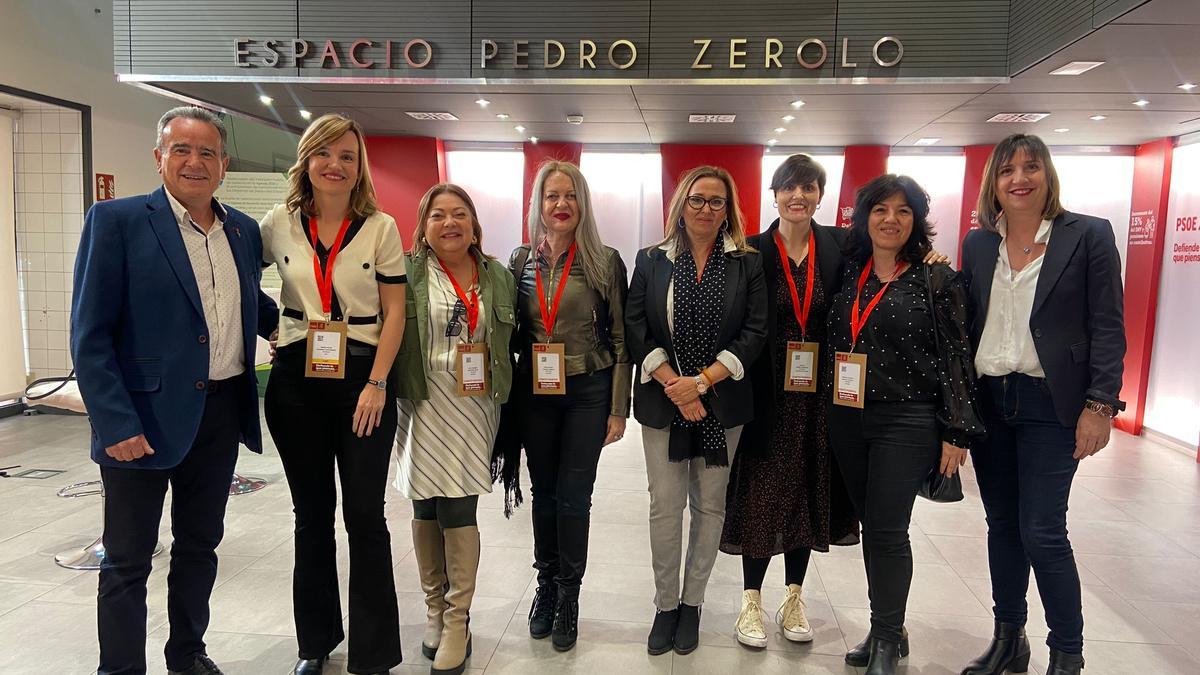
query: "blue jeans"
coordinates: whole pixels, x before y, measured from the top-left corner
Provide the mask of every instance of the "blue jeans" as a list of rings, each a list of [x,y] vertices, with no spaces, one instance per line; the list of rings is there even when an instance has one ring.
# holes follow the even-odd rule
[[[988,549],[995,618],[1001,622],[1023,625],[1028,615],[1027,597],[1030,568],[1036,575],[1050,633],[1046,643],[1053,649],[1072,654],[1082,653],[1083,629],[1080,582],[1066,526],[1069,493],[1078,462],[1073,457],[1076,428],[1061,425],[1056,416],[1050,393],[1043,379],[1018,374],[981,378],[980,400],[988,438],[972,449],[972,457],[988,524]]]

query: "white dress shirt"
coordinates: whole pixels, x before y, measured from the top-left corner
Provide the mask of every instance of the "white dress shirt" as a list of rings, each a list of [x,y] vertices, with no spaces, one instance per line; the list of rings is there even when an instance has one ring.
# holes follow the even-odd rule
[[[226,210],[213,198],[214,221],[207,233],[193,220],[183,205],[165,190],[179,227],[198,287],[204,318],[208,328],[207,344],[209,351],[209,380],[224,380],[241,374],[246,371],[245,351],[243,343],[242,303],[240,278],[229,240],[223,224],[227,217]]]
[[[650,352],[643,361],[640,377],[641,383],[647,383],[653,379],[652,373],[669,359],[665,348],[659,347]],[[741,380],[744,375],[743,364],[735,355],[727,350],[722,350],[716,356],[716,360],[722,364],[728,369],[733,380]],[[668,327],[673,336],[674,331],[673,318],[673,277],[668,286],[666,304]],[[679,254],[678,248],[673,241],[668,244],[659,245],[659,249],[665,250],[668,260],[674,262]],[[727,254],[737,250],[736,245],[731,237],[723,233],[723,253]]]
[[[1043,379],[1045,374],[1037,354],[1029,323],[1039,276],[1045,255],[1040,255],[1019,271],[1013,272],[1006,247],[1007,229],[1005,218],[1001,217],[997,223],[997,229],[1001,237],[998,259],[995,266],[984,327],[975,359],[977,374],[991,376],[1003,376],[1012,373],[1019,373]],[[1034,245],[1047,244],[1051,236],[1052,220],[1042,220],[1034,239]]]

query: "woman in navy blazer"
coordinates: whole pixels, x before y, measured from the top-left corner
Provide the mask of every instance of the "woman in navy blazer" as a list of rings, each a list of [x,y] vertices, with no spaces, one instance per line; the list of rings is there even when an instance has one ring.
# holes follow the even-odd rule
[[[970,328],[987,439],[971,451],[988,523],[988,548],[995,617],[994,639],[986,652],[962,670],[963,675],[980,675],[1025,670],[1031,651],[1024,631],[1030,568],[1036,575],[1049,629],[1049,675],[1070,675],[1083,669],[1080,581],[1065,525],[1071,483],[1079,461],[1101,450],[1109,440],[1112,417],[1125,406],[1119,398],[1125,349],[1121,265],[1111,224],[1103,219],[1064,211],[1059,202],[1060,184],[1047,147],[1038,137],[1016,134],[998,143],[987,163],[978,206],[981,229],[970,232],[963,243],[963,273],[970,286],[972,318]]]

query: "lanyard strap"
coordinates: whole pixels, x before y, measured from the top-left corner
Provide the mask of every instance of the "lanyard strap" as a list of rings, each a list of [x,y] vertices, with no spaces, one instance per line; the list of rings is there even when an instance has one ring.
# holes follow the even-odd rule
[[[540,312],[546,332],[548,342],[550,342],[558,315],[561,299],[569,276],[576,250],[576,245],[573,241],[569,248],[563,272],[551,306],[547,308],[546,304],[547,296],[544,290],[540,265],[535,265],[535,273]]]
[[[466,308],[468,323],[468,338],[473,334],[477,325],[479,313],[477,283],[479,278],[478,269],[478,264],[472,253],[471,258],[475,262],[474,273],[471,284],[469,297],[463,290],[451,271],[441,260],[437,258],[439,264],[448,277],[458,298]]]
[[[901,264],[890,279],[882,285],[880,290],[863,311],[860,319],[860,300],[866,281],[870,274],[873,266],[873,259],[868,262],[858,280],[856,293],[852,306],[851,318],[852,352],[856,344],[859,336],[869,317],[881,300],[892,281],[899,277],[908,267],[907,263]]]
[[[334,264],[351,222],[349,218],[344,219],[329,254],[325,270],[322,273],[317,247],[320,242],[319,238],[317,218],[309,218],[309,228],[314,251],[313,261],[314,271],[324,315],[328,319],[331,313],[332,291]]]
[[[791,271],[790,259],[781,235],[776,231],[775,240],[786,279],[789,287],[793,310],[801,330],[802,340],[806,335],[806,326],[812,303],[815,278],[815,234],[810,230],[809,245],[807,257],[807,272],[804,302],[801,306],[796,282]]]

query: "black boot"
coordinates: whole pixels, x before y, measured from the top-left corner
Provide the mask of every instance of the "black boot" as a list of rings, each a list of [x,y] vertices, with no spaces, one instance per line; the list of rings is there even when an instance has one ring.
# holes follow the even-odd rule
[[[554,620],[556,601],[556,595],[555,586],[551,584],[538,585],[529,614],[529,629],[531,637],[541,640],[551,634]]]
[[[567,596],[560,590],[558,599],[554,614],[552,642],[555,650],[561,652],[569,651],[574,647],[578,636],[578,598],[574,596]]]
[[[1028,669],[1031,651],[1024,627],[1020,625],[995,621],[994,638],[985,652],[970,663],[961,671],[961,675],[1002,675],[1006,672],[1015,673],[1025,673]]]
[[[879,638],[871,638],[869,651],[870,655],[869,661],[865,675],[895,675],[899,658],[899,645]]]
[[[309,659],[302,659],[297,662],[294,668],[294,675],[321,675],[324,665],[327,659],[327,658]]]
[[[647,642],[648,653],[652,655],[660,655],[671,651],[674,646],[674,638],[681,611],[677,608],[669,611],[657,610]]]
[[[870,643],[871,639],[869,634],[863,641],[846,653],[844,659],[846,664],[856,667],[865,667],[868,665],[870,656]],[[902,629],[902,637],[899,647],[899,655],[901,658],[909,656],[909,637],[906,629]]]
[[[1059,651],[1052,648],[1050,651],[1050,660],[1046,675],[1079,675],[1084,666],[1084,660],[1082,654],[1070,654]]]
[[[699,646],[699,628],[701,608],[681,603],[679,607],[679,619],[674,638],[674,649],[677,654],[684,655],[689,654]]]

